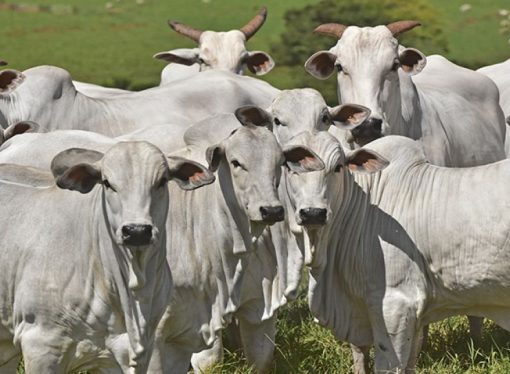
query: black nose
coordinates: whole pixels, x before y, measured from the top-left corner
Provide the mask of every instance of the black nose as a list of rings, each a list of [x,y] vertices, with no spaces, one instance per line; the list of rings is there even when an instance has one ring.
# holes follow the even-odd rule
[[[300,217],[303,225],[323,225],[326,223],[327,215],[327,210],[320,208],[305,208],[299,210]]]
[[[284,217],[284,210],[283,206],[261,206],[260,209],[261,215],[264,222],[269,223],[273,223],[281,221],[283,221]]]
[[[382,119],[376,118],[369,118],[363,122],[363,123],[351,130],[351,133],[356,142],[361,145],[365,144],[382,136]]]
[[[125,245],[139,246],[146,245],[150,244],[152,237],[152,225],[136,224],[129,224],[131,225],[126,225],[122,227],[123,241]]]

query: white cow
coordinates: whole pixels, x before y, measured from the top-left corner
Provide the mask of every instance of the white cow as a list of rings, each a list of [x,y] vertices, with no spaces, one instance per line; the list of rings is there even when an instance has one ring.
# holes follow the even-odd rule
[[[167,305],[172,287],[171,275],[165,260],[166,217],[169,200],[167,181],[176,180],[181,188],[190,189],[212,182],[215,176],[196,163],[179,158],[167,159],[156,147],[144,142],[124,142],[113,147],[106,153],[76,148],[59,153],[52,162],[53,182],[41,180],[41,173],[19,166],[0,167],[0,196],[4,221],[10,223],[2,226],[1,275],[3,287],[0,291],[2,316],[0,320],[1,358],[0,373],[14,373],[22,353],[27,373],[58,373],[87,370],[104,373],[145,373],[151,356],[155,329]]]
[[[479,74],[448,62],[448,68],[440,74],[441,69],[432,69],[430,74],[425,72],[422,80],[410,77],[424,70],[427,59],[419,50],[399,46],[396,36],[420,24],[413,21],[399,21],[386,26],[368,27],[346,26],[339,24],[326,24],[320,26],[314,31],[338,38],[337,44],[328,51],[317,52],[309,58],[305,65],[308,72],[319,79],[325,79],[337,70],[339,100],[363,105],[369,108],[373,115],[352,133],[354,140],[362,145],[380,136],[388,134],[402,135],[422,141],[426,155],[433,164],[460,167],[481,165],[503,159],[505,155],[504,151],[505,127],[504,118],[498,103],[498,92],[493,83]],[[445,64],[445,59],[436,58],[438,65]]]
[[[499,90],[500,94],[500,99],[499,103],[506,117],[507,124],[510,124],[510,58],[504,62],[489,66],[483,67],[477,70],[479,72],[487,76],[494,81]],[[507,156],[510,156],[510,132],[507,127],[506,148]]]
[[[510,223],[507,213],[510,203],[504,193],[510,180],[510,164],[508,160],[479,167],[450,169],[429,164],[419,143],[406,138],[393,136],[376,140],[350,155],[348,159],[358,161],[339,161],[346,166],[336,182],[328,185],[329,193],[337,196],[330,225],[310,237],[310,262],[309,304],[313,314],[321,324],[331,329],[337,339],[361,346],[374,345],[376,372],[413,370],[421,330],[424,325],[456,314],[469,314],[487,317],[509,330],[508,310],[510,306],[509,291],[508,230]],[[389,159],[389,166],[381,172],[371,175],[353,176],[350,170],[378,171],[386,165]],[[338,147],[337,157],[330,156],[331,162],[343,159],[344,155]]]
[[[121,135],[144,127],[169,123],[179,123],[187,126],[212,114],[223,112],[232,112],[240,106],[250,104],[269,106],[277,90],[265,82],[253,78],[240,76],[228,72],[218,71],[209,71],[174,84],[110,98],[98,99],[91,98],[77,92],[67,71],[52,66],[42,66],[26,70],[22,73],[16,72],[7,75],[5,81],[0,74],[0,88],[6,87],[6,92],[0,91],[0,123],[3,127],[21,120],[33,120],[47,130],[66,129],[78,129],[96,132],[111,136]]]
[[[247,52],[245,44],[262,26],[267,16],[267,9],[263,6],[258,14],[239,30],[232,30],[224,32],[202,31],[192,27],[176,21],[169,21],[169,26],[174,30],[198,43],[198,47],[190,49],[181,48],[155,54],[153,57],[170,63],[164,68],[161,74],[161,85],[167,84],[173,81],[192,76],[199,72],[214,69],[223,70],[242,75],[246,69],[258,75],[267,74],[274,66],[274,61],[267,53],[260,51]]]
[[[258,245],[258,250],[251,255],[250,261],[241,290],[241,299],[239,310],[235,313],[238,323],[240,342],[235,342],[242,347],[249,363],[253,365],[259,372],[268,372],[272,364],[276,327],[277,310],[295,297],[301,278],[304,252],[303,243],[302,226],[317,226],[324,225],[331,214],[327,209],[328,200],[320,195],[322,181],[320,172],[307,173],[305,181],[296,193],[289,191],[286,180],[295,173],[283,167],[279,194],[287,212],[286,221],[271,226],[270,231],[265,231]],[[282,90],[267,110],[252,106],[247,106],[237,110],[236,114],[242,122],[262,124],[271,124],[278,141],[282,146],[295,135],[303,131],[312,131],[311,139],[315,139],[317,132],[325,132],[333,125],[342,129],[349,129],[363,122],[370,113],[367,109],[359,106],[347,105],[329,108],[320,94],[314,89]],[[294,153],[288,155],[295,157],[295,161],[301,163],[303,168],[318,170],[324,168],[323,164],[310,149],[310,143],[293,143]],[[222,343],[219,336],[212,349],[193,356],[192,362],[196,372],[202,371],[212,364],[221,360],[222,354]]]

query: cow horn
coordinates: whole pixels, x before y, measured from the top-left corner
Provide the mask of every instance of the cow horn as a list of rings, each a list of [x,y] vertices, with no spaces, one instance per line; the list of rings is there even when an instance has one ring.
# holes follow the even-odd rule
[[[417,26],[420,26],[421,24],[420,22],[411,20],[406,20],[404,21],[399,21],[391,23],[385,26],[392,32],[392,33],[394,37],[396,37],[403,33],[412,29]]]
[[[255,17],[250,20],[247,24],[243,26],[240,30],[245,36],[247,40],[251,38],[260,28],[264,23],[266,19],[267,15],[267,9],[264,5],[259,11]]]
[[[177,32],[193,40],[198,43],[200,39],[200,37],[203,32],[203,31],[194,28],[185,24],[181,23],[177,21],[170,21],[169,19],[168,23],[171,28]]]
[[[316,33],[324,35],[333,37],[337,39],[340,39],[343,33],[348,26],[342,24],[334,23],[329,23],[327,24],[323,24],[315,28],[314,33]]]

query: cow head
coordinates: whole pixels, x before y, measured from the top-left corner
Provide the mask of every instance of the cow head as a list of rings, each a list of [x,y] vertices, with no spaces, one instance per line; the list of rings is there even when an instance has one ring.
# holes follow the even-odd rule
[[[232,30],[225,32],[203,31],[194,28],[176,21],[169,21],[170,27],[177,32],[193,40],[198,43],[198,48],[188,49],[177,49],[166,52],[157,53],[154,57],[171,63],[175,63],[187,65],[200,64],[200,71],[211,69],[217,69],[230,71],[236,74],[242,74],[246,67],[254,74],[261,75],[268,73],[274,66],[274,62],[270,56],[264,52],[258,51],[248,52],[245,45],[249,38],[253,36],[263,24],[267,15],[267,10],[264,6],[255,17],[239,30]]]
[[[314,172],[303,174],[294,173],[291,169],[286,174],[285,182],[290,202],[293,208],[293,216],[289,214],[290,228],[296,233],[304,232],[309,241],[305,245],[305,262],[309,264],[314,254],[315,248],[320,237],[319,233],[321,229],[329,225],[332,220],[332,216],[339,210],[346,182],[347,173],[374,173],[386,167],[388,162],[383,158],[372,151],[360,149],[346,155],[337,139],[327,131],[313,132],[305,131],[291,138],[285,145],[284,149],[298,145],[305,147],[312,152],[307,158],[307,162],[322,162],[323,168]]]
[[[68,149],[56,155],[51,164],[51,169],[59,188],[88,193],[97,185],[102,186],[105,215],[114,238],[118,245],[136,249],[144,249],[158,240],[159,232],[164,229],[168,205],[168,191],[166,187],[168,181],[175,180],[182,189],[192,189],[214,182],[214,176],[207,169],[196,162],[176,157],[166,158],[159,149],[147,142],[119,142],[104,154],[96,151],[77,148]]]
[[[7,127],[6,129],[0,128],[0,145],[2,144],[14,136],[29,132],[36,132],[39,130],[39,126],[37,123],[30,121],[21,121]]]
[[[395,95],[399,95],[397,86],[391,82],[398,82],[399,74],[411,75],[419,73],[424,67],[426,63],[426,57],[420,51],[410,48],[400,48],[396,37],[406,31],[418,26],[419,22],[411,21],[399,21],[386,26],[368,27],[346,26],[338,24],[325,24],[316,28],[314,32],[334,37],[338,40],[337,44],[328,51],[321,51],[314,54],[306,61],[305,68],[311,75],[319,79],[326,79],[337,70],[338,90],[339,100],[363,105],[371,109],[371,114],[364,124],[353,131],[353,136],[359,143],[364,144],[384,134],[390,133],[387,115],[391,109],[387,105],[400,106],[399,98],[395,99]]]

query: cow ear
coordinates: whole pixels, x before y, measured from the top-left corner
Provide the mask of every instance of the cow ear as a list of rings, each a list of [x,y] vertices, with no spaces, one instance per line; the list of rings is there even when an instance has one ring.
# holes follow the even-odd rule
[[[350,171],[357,173],[364,173],[368,174],[377,172],[384,169],[389,165],[389,161],[384,158],[373,151],[361,148],[351,153],[350,155],[346,156],[346,164]]]
[[[14,136],[25,133],[26,132],[36,132],[39,130],[39,126],[37,123],[30,121],[22,121],[8,127],[4,132],[4,141],[8,140]]]
[[[172,50],[165,52],[160,52],[155,54],[152,58],[159,59],[165,61],[169,63],[175,63],[190,66],[194,64],[199,62],[199,48],[194,48],[192,49],[178,49]]]
[[[350,130],[359,125],[367,119],[371,113],[371,110],[368,108],[360,105],[350,104],[345,104],[334,107],[330,109],[330,114],[332,118],[334,125],[339,128],[347,130]]]
[[[266,74],[274,68],[275,64],[271,56],[264,52],[260,51],[253,51],[249,52],[245,58],[244,62],[248,68],[251,72],[257,75],[262,75]]]
[[[320,51],[313,54],[305,63],[305,70],[314,77],[321,80],[324,80],[330,77],[333,73],[335,69],[335,64],[337,57],[336,55],[328,51]]]
[[[206,159],[208,163],[210,171],[215,172],[218,168],[222,158],[224,154],[224,148],[222,144],[220,142],[220,144],[208,147],[206,151]]]
[[[9,69],[0,71],[0,94],[8,94],[14,90],[24,81],[25,77],[21,72],[14,70]]]
[[[102,159],[103,153],[91,150],[76,148],[71,148],[57,154],[52,161],[51,166],[51,170],[54,176],[57,186],[63,189],[76,190],[82,193],[89,193],[95,185],[101,181],[101,171],[97,165],[98,161]]]
[[[297,173],[301,173],[314,171],[318,171],[324,169],[325,165],[318,155],[311,150],[307,147],[303,146],[286,146],[283,151],[286,162],[286,164],[289,168],[291,170]]]
[[[403,71],[409,75],[413,75],[417,74],[423,70],[426,65],[426,57],[423,53],[416,49],[412,48],[406,48],[401,50],[399,56],[400,65]]]
[[[213,183],[215,179],[215,175],[200,163],[176,156],[167,156],[167,160],[170,174],[169,180],[173,180],[184,190],[191,190]]]
[[[247,105],[239,108],[234,113],[239,122],[244,126],[257,126],[266,127],[272,123],[271,115],[267,112],[261,108],[256,106]]]

